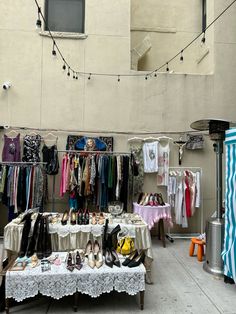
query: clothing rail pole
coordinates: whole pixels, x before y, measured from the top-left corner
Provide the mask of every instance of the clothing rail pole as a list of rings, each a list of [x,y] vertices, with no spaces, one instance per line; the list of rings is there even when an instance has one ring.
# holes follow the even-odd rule
[[[88,153],[101,154],[110,154],[131,155],[131,153],[130,152],[126,152],[110,151],[89,151],[83,150],[85,151],[79,150],[57,150],[57,152],[72,153],[84,154],[86,153],[90,154]]]
[[[53,175],[53,184],[52,199],[52,210],[54,213],[55,209],[55,175]]]
[[[7,165],[33,165],[48,164],[45,162],[9,162],[5,161],[7,162],[0,162],[0,164]]]

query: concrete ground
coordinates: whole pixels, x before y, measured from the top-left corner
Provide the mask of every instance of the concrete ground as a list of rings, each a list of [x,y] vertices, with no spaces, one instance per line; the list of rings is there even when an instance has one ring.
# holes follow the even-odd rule
[[[196,257],[188,257],[189,244],[189,240],[177,240],[173,243],[167,242],[167,247],[163,248],[157,238],[152,238],[153,244],[154,258],[152,274],[153,281],[153,285],[146,285],[144,309],[143,313],[168,314],[172,314],[195,313],[199,314],[212,313],[218,313],[231,314],[236,313],[236,286],[223,283],[223,279],[218,279],[204,271],[202,267],[202,263],[198,262]],[[83,313],[109,313],[130,314],[140,312],[138,296],[131,296],[121,293],[117,293],[113,292],[94,299],[80,293],[78,303],[78,312]],[[10,313],[22,314],[27,313],[31,314],[44,313],[73,313],[73,297],[66,297],[59,300],[55,300],[42,296],[34,299],[26,300],[20,304],[11,304]]]

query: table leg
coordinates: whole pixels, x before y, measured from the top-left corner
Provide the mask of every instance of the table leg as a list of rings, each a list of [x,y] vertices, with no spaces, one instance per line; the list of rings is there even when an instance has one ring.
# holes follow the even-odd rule
[[[157,224],[157,232],[158,240],[161,240],[160,225],[160,219]]]
[[[74,312],[77,312],[78,304],[78,292],[76,291],[74,295]]]
[[[165,238],[164,224],[164,220],[162,219],[159,220],[160,226],[160,231],[162,243],[164,248],[166,247]]]
[[[144,308],[144,291],[140,291],[140,309],[143,310]]]
[[[9,298],[5,298],[5,308],[6,314],[9,314]]]

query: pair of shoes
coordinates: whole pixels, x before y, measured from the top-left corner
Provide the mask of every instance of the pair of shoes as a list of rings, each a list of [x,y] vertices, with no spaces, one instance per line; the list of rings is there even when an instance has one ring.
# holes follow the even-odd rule
[[[84,225],[89,224],[89,211],[90,210],[86,209],[84,211],[81,209],[80,208],[78,212],[77,223],[80,225]]]
[[[116,251],[113,248],[111,249],[106,248],[105,251],[105,264],[110,267],[112,268],[113,266],[114,265],[118,267],[121,267],[119,258]]]
[[[164,203],[162,195],[161,193],[156,193],[157,197],[157,200],[160,206],[164,206],[165,205],[165,201]]]
[[[105,220],[105,218],[102,212],[100,214],[96,214],[94,211],[92,214],[92,218],[91,222],[93,225],[98,224],[103,225]]]
[[[75,268],[79,270],[82,268],[82,261],[80,255],[78,251],[75,252],[77,253],[72,254],[74,253],[69,252],[67,258],[67,269],[72,272]]]
[[[144,262],[145,256],[145,252],[142,250],[139,255],[138,250],[136,250],[132,252],[125,260],[122,264],[123,266],[127,266],[130,267],[130,268],[139,266],[140,264]]]
[[[87,262],[89,266],[93,269],[96,265],[97,268],[100,268],[103,264],[103,256],[101,251],[99,250],[95,255],[95,252],[91,251],[88,255],[88,257],[87,255],[88,260]]]
[[[91,240],[89,240],[86,245],[85,252],[85,257],[89,257],[87,256],[92,252],[95,254],[93,255],[97,255],[97,254],[100,250],[100,246],[97,240],[93,241],[95,242],[93,244]]]

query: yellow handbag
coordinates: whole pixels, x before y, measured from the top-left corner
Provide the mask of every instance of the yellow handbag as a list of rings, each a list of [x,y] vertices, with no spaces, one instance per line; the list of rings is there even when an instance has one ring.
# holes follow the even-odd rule
[[[126,238],[123,238],[118,241],[117,252],[122,254],[123,255],[128,255],[135,250],[134,243],[133,239],[129,237],[124,237]]]

